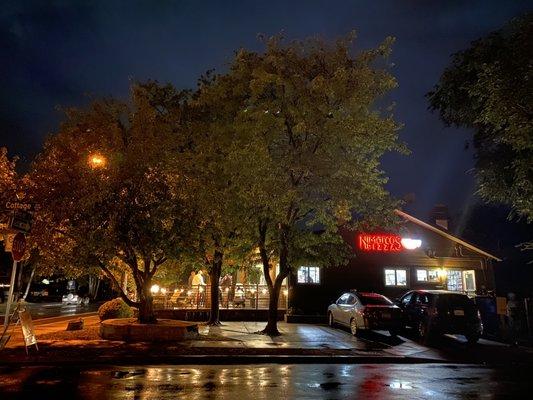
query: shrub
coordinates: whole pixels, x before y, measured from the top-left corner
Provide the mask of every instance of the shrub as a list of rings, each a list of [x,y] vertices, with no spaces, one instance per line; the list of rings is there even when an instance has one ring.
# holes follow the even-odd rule
[[[106,302],[99,307],[98,312],[99,317],[101,321],[109,319],[122,318],[126,318],[133,317],[133,311],[121,298],[117,298]]]

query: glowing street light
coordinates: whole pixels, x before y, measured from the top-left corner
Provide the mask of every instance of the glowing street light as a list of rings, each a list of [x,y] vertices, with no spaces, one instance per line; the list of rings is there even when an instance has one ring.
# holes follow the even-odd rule
[[[160,289],[159,285],[155,284],[154,285],[153,284],[151,288],[151,292],[152,294],[156,294],[158,293]]]
[[[90,167],[94,169],[99,168],[104,168],[107,162],[106,158],[102,155],[97,153],[94,153],[89,155],[88,159],[88,163]]]

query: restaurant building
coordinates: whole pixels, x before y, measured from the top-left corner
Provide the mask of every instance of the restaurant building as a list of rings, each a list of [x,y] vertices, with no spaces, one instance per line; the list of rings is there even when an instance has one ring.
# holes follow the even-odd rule
[[[355,232],[343,229],[342,234],[352,250],[352,257],[346,265],[338,266],[307,265],[299,267],[289,278],[289,291],[288,306],[289,314],[302,315],[325,315],[327,306],[336,300],[341,293],[350,290],[371,291],[384,294],[393,300],[411,289],[442,289],[466,293],[471,296],[496,290],[492,263],[501,259],[451,234],[448,230],[448,220],[438,218],[429,223],[424,222],[402,211],[396,210],[396,214],[401,218],[402,222],[397,232]]]

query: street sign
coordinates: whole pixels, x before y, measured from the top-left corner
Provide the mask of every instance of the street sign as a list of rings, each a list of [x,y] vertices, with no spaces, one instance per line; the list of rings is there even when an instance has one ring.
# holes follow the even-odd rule
[[[10,210],[17,210],[29,212],[31,211],[35,211],[37,207],[36,208],[36,204],[32,203],[23,202],[15,201],[7,201],[5,204],[5,209]]]
[[[29,212],[15,210],[11,219],[10,227],[21,232],[28,233],[30,232],[32,224],[32,216]]]
[[[20,261],[24,255],[26,248],[26,242],[24,234],[20,233],[17,233],[14,238],[13,240],[11,253],[14,261]]]

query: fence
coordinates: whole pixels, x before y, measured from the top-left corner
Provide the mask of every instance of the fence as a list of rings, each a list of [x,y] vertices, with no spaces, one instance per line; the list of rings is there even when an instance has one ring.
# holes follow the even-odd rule
[[[268,309],[269,301],[269,294],[267,285],[251,284],[239,284],[229,287],[219,287],[220,293],[219,300],[221,309]],[[209,308],[211,303],[211,285],[198,285],[194,286],[176,288],[173,293],[161,294],[154,296],[154,305],[156,309],[196,309]],[[288,291],[286,286],[282,286],[278,303],[278,309],[287,309],[287,301]]]

